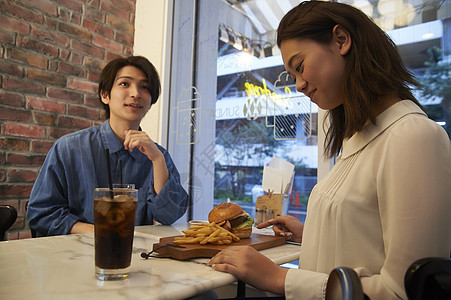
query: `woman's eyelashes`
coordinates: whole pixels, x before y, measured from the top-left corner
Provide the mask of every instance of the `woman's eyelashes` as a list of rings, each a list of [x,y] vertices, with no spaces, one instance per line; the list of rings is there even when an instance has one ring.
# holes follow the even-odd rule
[[[301,72],[302,74],[303,68],[303,61],[301,61],[299,65],[295,68],[296,72]]]

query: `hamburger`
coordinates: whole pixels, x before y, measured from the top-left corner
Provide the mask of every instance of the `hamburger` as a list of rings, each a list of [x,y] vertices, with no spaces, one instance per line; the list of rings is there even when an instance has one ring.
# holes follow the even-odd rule
[[[208,216],[208,221],[212,223],[213,222],[218,224],[225,221],[222,227],[228,230],[240,238],[249,238],[252,232],[252,226],[254,221],[249,214],[245,212],[239,204],[228,202],[219,204],[213,208],[210,212]]]

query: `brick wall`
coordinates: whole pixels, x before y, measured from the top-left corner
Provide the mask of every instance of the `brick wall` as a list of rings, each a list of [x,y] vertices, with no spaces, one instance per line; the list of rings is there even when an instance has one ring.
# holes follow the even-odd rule
[[[0,193],[0,204],[10,204],[18,209],[18,219],[8,233],[8,239],[19,239],[31,237],[25,215],[26,204],[34,182],[47,153],[55,140],[65,134],[101,123],[104,117],[103,110],[97,97],[97,84],[101,70],[106,63],[115,57],[131,55],[133,51],[135,8],[137,0],[0,0],[0,7]]]

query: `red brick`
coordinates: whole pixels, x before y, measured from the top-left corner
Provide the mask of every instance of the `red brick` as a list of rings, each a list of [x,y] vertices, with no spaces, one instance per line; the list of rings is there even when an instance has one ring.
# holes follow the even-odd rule
[[[48,137],[51,138],[57,139],[63,136],[72,132],[74,132],[74,130],[65,129],[55,128],[50,128],[48,131]]]
[[[104,54],[105,50],[101,48],[97,47],[92,44],[87,44],[76,40],[72,40],[72,50],[81,52],[84,54],[101,59],[103,59]]]
[[[47,96],[51,98],[55,98],[61,100],[65,102],[77,103],[79,104],[83,103],[83,100],[84,94],[73,90],[71,90],[60,88],[48,87],[47,90]]]
[[[95,120],[99,118],[99,113],[98,109],[88,108],[88,107],[72,105],[69,105],[68,112],[68,114],[78,116],[85,118],[92,119],[90,120]]]
[[[58,20],[54,18],[48,16],[44,16],[44,25],[47,29],[56,31],[57,23],[58,25]]]
[[[69,59],[71,52],[67,49],[60,49],[60,53],[59,57],[65,61],[67,61]]]
[[[18,5],[13,1],[0,1],[0,11],[9,13],[10,14],[21,19],[26,20],[24,21],[40,24],[42,24],[44,19],[42,13],[37,12]]]
[[[24,218],[25,219],[23,215],[19,215],[18,213],[18,215],[15,222],[14,222],[12,226],[11,226],[9,231],[13,231],[14,233],[14,230],[20,229],[24,228],[25,224]]]
[[[36,9],[36,10],[55,17],[57,16],[57,5],[53,4],[49,1],[45,1],[27,0],[15,0],[15,1],[23,4],[23,6]]]
[[[90,8],[94,8],[98,9],[100,6],[100,0],[90,0],[92,1],[87,1],[85,4],[85,6],[89,6]]]
[[[132,23],[122,21],[122,20],[111,15],[107,15],[107,24],[108,24],[116,28],[116,30],[127,33],[131,35],[135,34],[134,33],[134,27]]]
[[[21,139],[15,138],[0,138],[0,148],[4,150],[29,151],[29,141]]]
[[[83,56],[77,53],[72,52],[70,56],[70,62],[74,64],[82,64],[83,58]]]
[[[26,77],[33,80],[42,82],[44,84],[61,86],[65,86],[67,77],[58,73],[42,70],[41,69],[27,68],[25,72],[26,72]]]
[[[87,69],[92,70],[93,70],[100,73],[102,69],[106,66],[107,63],[103,60],[99,60],[88,57],[87,56],[84,60],[84,65]]]
[[[101,36],[96,35],[93,39],[93,44],[103,48],[108,49],[115,52],[121,53],[123,48],[123,45],[113,40],[107,39]]]
[[[18,240],[19,238],[19,233],[17,232],[10,232],[10,230],[7,234],[7,240],[9,241]]]
[[[0,108],[0,119],[21,122],[30,122],[31,120],[31,112],[26,110],[20,109],[1,107]]]
[[[121,57],[122,57],[122,55],[118,55],[118,54],[107,51],[106,56],[107,60],[110,61],[116,58]]]
[[[8,182],[12,183],[19,182],[17,183],[30,182],[34,182],[37,177],[38,173],[37,171],[24,169],[14,169],[8,171]]]
[[[128,47],[132,49],[134,44],[134,36],[132,35],[119,32],[117,32],[116,35],[116,41],[123,44],[126,47]]]
[[[27,108],[42,110],[51,112],[64,113],[66,104],[62,102],[60,102],[53,100],[48,100],[43,98],[31,97],[27,97]]]
[[[52,0],[57,3],[58,3],[60,8],[61,8],[61,6],[68,8],[73,11],[81,13],[84,5],[81,3],[85,1],[82,1],[64,0]]]
[[[58,69],[58,61],[56,60],[53,60],[49,61],[49,67],[47,69],[48,71],[52,71],[56,72]]]
[[[65,21],[65,23],[71,22],[69,23],[77,24],[77,25],[79,24],[75,23],[73,19],[74,13],[73,13],[67,9],[63,8],[59,8],[59,17],[60,21]]]
[[[18,184],[8,185],[10,184],[4,184],[0,185],[0,198],[3,199],[11,198],[24,197],[29,197],[32,187],[32,185]],[[17,210],[17,205],[15,206]]]
[[[24,34],[28,34],[30,30],[30,25],[20,20],[15,19],[4,14],[2,16],[2,29],[7,30],[18,33]]]
[[[0,42],[1,40],[3,44],[9,44],[14,45],[15,41],[15,32],[10,31],[6,31],[2,29],[0,29]]]
[[[17,45],[24,48],[46,55],[54,57],[58,57],[58,48],[52,45],[47,44],[41,41],[36,40],[29,37],[23,37],[19,36],[17,39]]]
[[[29,167],[32,166],[41,167],[45,159],[45,155],[35,155],[16,153],[8,153],[6,159],[6,164],[8,165],[25,166]],[[1,194],[0,192],[0,196],[1,198]]]
[[[70,35],[83,40],[87,42],[91,42],[92,38],[92,34],[88,31],[79,27],[75,26],[71,24],[59,22],[57,26],[57,30],[63,33],[66,33]]]
[[[87,128],[90,127],[91,123],[89,120],[86,120],[78,118],[66,116],[59,116],[58,121],[58,127],[61,128],[81,129]]]
[[[0,59],[0,73],[6,74],[18,77],[23,77],[24,70],[22,66],[16,64],[6,60]]]
[[[100,80],[101,72],[97,71],[90,70],[89,72],[88,70],[88,74],[87,79],[90,81],[95,82],[99,82]]]
[[[95,21],[85,18],[82,23],[82,26],[91,32],[93,32],[105,37],[108,38],[112,39],[114,36],[114,30],[110,28],[104,26],[104,24],[99,22],[100,21]]]
[[[109,12],[109,14],[107,14],[107,22],[108,24],[108,19],[112,17],[117,20],[121,20],[120,22],[124,21],[129,23],[130,19],[130,12],[127,11],[111,3],[102,0],[101,5],[101,9],[105,11]],[[123,27],[119,27],[117,28],[121,28]]]
[[[4,78],[3,84],[3,88],[9,90],[13,90],[16,92],[22,92],[36,94],[44,95],[45,93],[45,88],[42,84],[38,84],[27,82],[25,82],[22,80],[17,79],[13,78]]]
[[[135,12],[135,6],[134,2],[130,1],[118,0],[110,0],[111,5],[113,6],[134,14]]]
[[[61,47],[65,48],[69,47],[69,38],[66,36],[54,31],[43,30],[34,26],[32,26],[30,35],[34,38],[51,44],[55,44]]]
[[[85,78],[86,76],[86,72],[82,65],[78,65],[70,64],[63,62],[59,62],[58,65],[58,72],[70,75],[73,75],[81,78]]]
[[[31,141],[31,151],[36,152],[40,152],[47,153],[53,145],[53,142],[44,141],[40,140],[35,140]]]
[[[98,84],[96,83],[91,82],[73,78],[68,78],[67,83],[67,87],[76,90],[84,91],[86,92],[95,94],[97,91]]]
[[[33,111],[33,118],[36,124],[40,125],[55,126],[56,126],[57,114],[55,113],[50,113],[39,111]]]
[[[19,210],[20,208],[19,213],[20,213],[25,215],[27,210],[27,205],[29,200],[27,199],[22,199],[24,200],[19,200]]]
[[[96,9],[91,8],[93,7],[87,7],[84,12],[84,16],[89,19],[98,21],[99,22],[104,23],[106,18],[104,13],[103,12],[103,11]]]
[[[45,137],[45,128],[41,126],[30,125],[26,124],[20,124],[16,123],[4,122],[2,126],[2,134],[7,135],[19,136],[28,137],[42,138]]]
[[[47,66],[47,60],[44,56],[28,51],[23,51],[23,50],[19,48],[14,47],[12,48],[7,48],[7,54],[8,58],[25,63],[29,65],[38,67],[44,70]]]
[[[19,94],[11,93],[7,91],[3,90],[0,89],[0,104],[2,104],[10,106],[20,107],[24,107],[25,103],[25,100],[23,95]]]
[[[5,182],[6,178],[6,169],[0,169],[0,182]]]
[[[18,232],[19,236],[18,239],[27,239],[32,238],[31,231],[28,229],[21,231]],[[13,240],[12,238],[11,240]]]
[[[87,94],[86,96],[85,94],[85,99],[84,103],[90,107],[92,107],[97,108],[102,110],[104,109],[102,104],[101,103],[100,99],[98,98],[97,94],[95,95],[91,94]]]

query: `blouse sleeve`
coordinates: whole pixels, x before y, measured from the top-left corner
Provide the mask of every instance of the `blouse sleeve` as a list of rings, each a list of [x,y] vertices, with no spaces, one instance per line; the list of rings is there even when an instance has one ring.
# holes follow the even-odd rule
[[[376,275],[360,274],[364,291],[372,299],[391,299],[395,295],[402,298],[406,298],[404,287],[404,275],[409,265],[419,258],[431,256],[448,257],[451,245],[451,219],[449,215],[451,208],[451,149],[449,139],[446,133],[431,120],[421,116],[416,118],[407,118],[403,120],[391,131],[384,149],[381,162],[378,169],[376,186],[383,233],[383,239],[386,258],[380,273]]]

